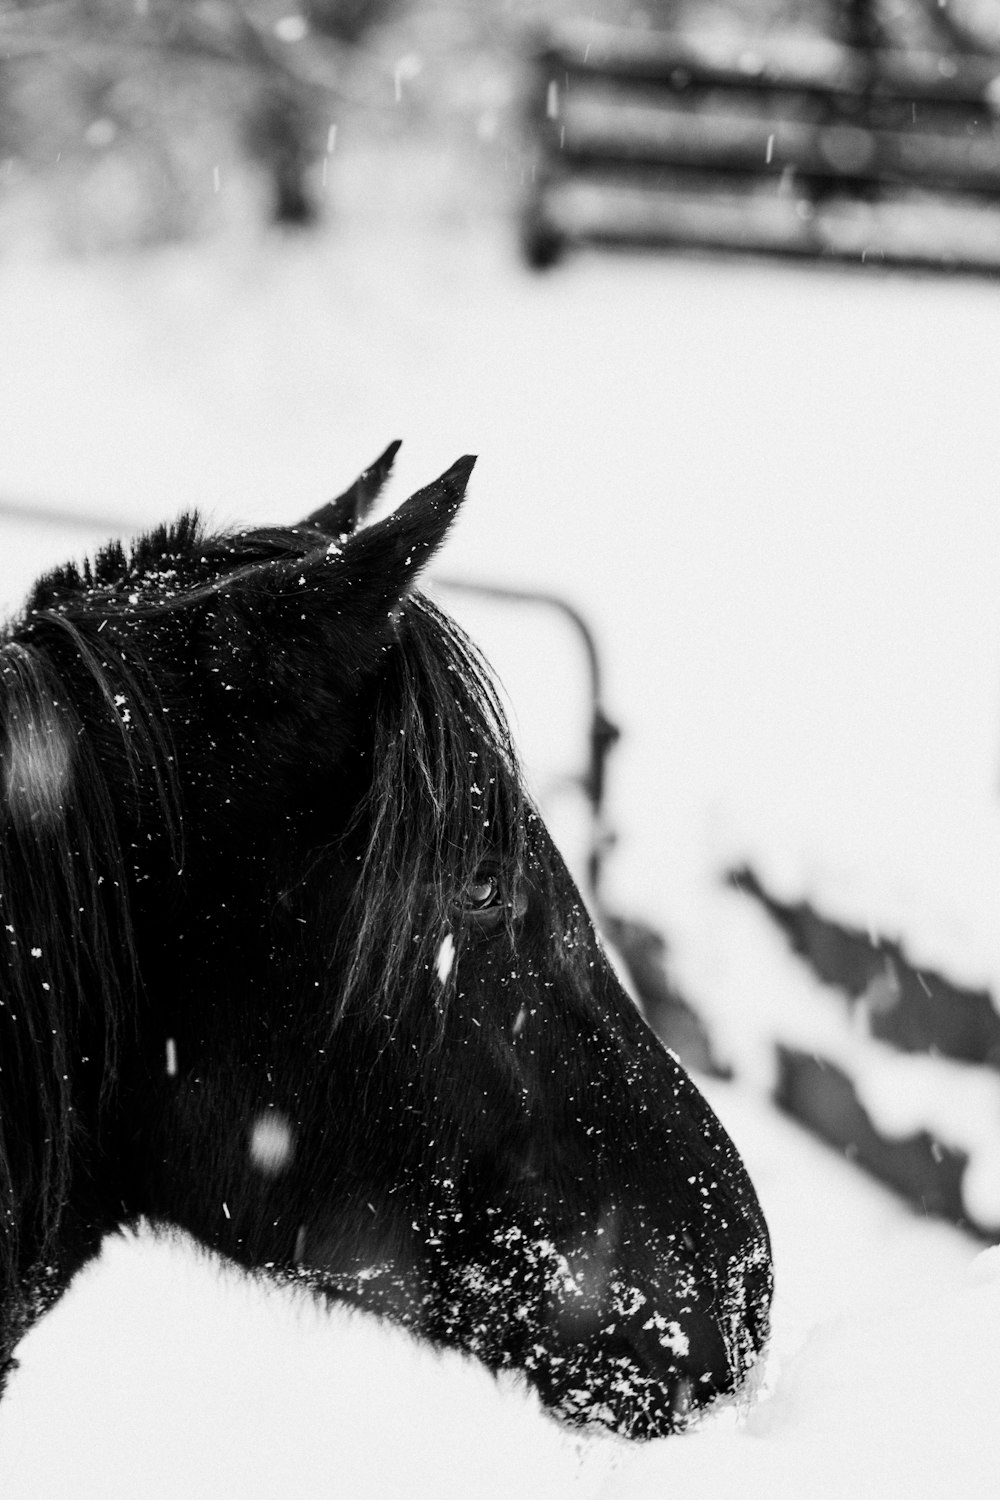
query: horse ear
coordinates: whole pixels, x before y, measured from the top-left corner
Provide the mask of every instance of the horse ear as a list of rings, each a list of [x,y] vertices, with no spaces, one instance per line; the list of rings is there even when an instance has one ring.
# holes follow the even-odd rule
[[[467,455],[383,520],[339,543],[334,541],[298,558],[264,564],[219,585],[208,619],[207,664],[211,679],[227,690],[262,695],[273,702],[308,697],[308,686],[321,675],[348,683],[375,668],[394,635],[399,608],[424,567],[442,543],[464,497],[475,458]]]
[[[413,495],[382,521],[358,533],[345,543],[343,556],[351,580],[352,600],[356,603],[364,596],[372,598],[378,608],[398,605],[441,544],[463,500],[476,458],[468,455],[459,459],[438,479]]]
[[[390,474],[396,454],[401,446],[401,440],[395,440],[386,449],[343,493],[312,513],[299,525],[303,528],[311,528],[332,537],[341,537],[353,533],[360,522],[365,519]]]

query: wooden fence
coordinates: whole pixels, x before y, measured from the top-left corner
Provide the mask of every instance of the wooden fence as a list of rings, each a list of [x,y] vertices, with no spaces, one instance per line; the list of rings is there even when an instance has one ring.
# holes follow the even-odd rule
[[[553,34],[537,49],[527,122],[538,151],[522,223],[525,256],[534,267],[549,266],[575,244],[710,248],[990,273],[1000,271],[1000,57],[951,53],[915,54],[848,46],[816,39],[743,51],[668,34],[590,28]]]
[[[832,920],[805,901],[790,903],[775,898],[750,867],[730,872],[730,884],[757,903],[777,926],[832,1001],[838,1000],[864,1034],[896,1053],[926,1057],[931,1071],[962,1067],[1000,1073],[1000,1014],[987,990],[965,988],[938,971],[913,963],[900,943]],[[995,1208],[977,1212],[964,1191],[969,1159],[964,1150],[940,1138],[933,1124],[900,1133],[887,1131],[873,1118],[849,1069],[819,1052],[778,1044],[775,1095],[777,1105],[857,1164],[906,1197],[920,1213],[943,1218],[993,1243],[1000,1231]],[[989,1163],[994,1177],[1000,1181],[1000,1113]]]

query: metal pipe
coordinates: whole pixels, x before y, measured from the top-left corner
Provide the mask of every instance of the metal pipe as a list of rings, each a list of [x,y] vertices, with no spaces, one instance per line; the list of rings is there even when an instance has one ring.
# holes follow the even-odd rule
[[[590,711],[588,766],[578,779],[591,809],[592,833],[587,862],[587,878],[590,895],[596,907],[600,907],[600,889],[604,856],[614,842],[614,836],[605,825],[603,813],[607,758],[611,748],[620,737],[620,730],[603,709],[601,665],[595,636],[586,620],[576,607],[560,596],[541,590],[534,590],[436,576],[432,581],[440,587],[509,603],[540,605],[555,611],[568,621],[583,649],[587,665]]]

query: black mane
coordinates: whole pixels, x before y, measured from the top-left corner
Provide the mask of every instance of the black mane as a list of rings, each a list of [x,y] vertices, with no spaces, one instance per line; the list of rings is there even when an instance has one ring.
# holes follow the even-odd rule
[[[66,1198],[80,1089],[103,1096],[112,1084],[121,1032],[135,1029],[138,973],[114,803],[121,790],[110,782],[68,683],[45,650],[14,640],[0,646],[0,777],[0,910],[3,925],[0,962],[0,1178],[7,1232],[0,1236],[0,1291],[10,1296],[26,1261],[43,1267],[53,1251]],[[105,733],[119,737],[125,761],[136,771],[139,754],[149,756],[159,737],[139,708],[125,725],[113,692],[125,679],[108,671],[68,626],[78,662],[105,711]]]
[[[524,871],[527,806],[518,759],[494,679],[484,659],[462,630],[425,596],[414,591],[400,607],[393,650],[388,653],[374,694],[370,784],[350,830],[367,828],[352,908],[354,939],[337,1016],[360,995],[403,1008],[421,973],[434,963],[443,936],[454,927],[453,896],[470,883],[485,863],[494,859],[506,910]],[[100,550],[93,561],[54,569],[37,584],[24,617],[30,632],[50,624],[68,633],[107,705],[126,695],[137,722],[123,740],[130,761],[140,754],[144,779],[151,773],[170,794],[160,799],[173,838],[183,833],[182,813],[170,805],[176,797],[171,747],[155,730],[163,709],[158,688],[145,660],[128,635],[117,637],[113,663],[87,645],[89,634],[109,618],[170,619],[232,584],[234,573],[304,559],[329,540],[309,527],[248,530],[208,538],[194,512],[135,541],[127,552],[117,541]],[[423,929],[416,949],[411,938],[418,923]],[[386,890],[393,891],[391,909],[386,911]]]
[[[0,905],[5,929],[0,962],[0,1028],[7,1075],[21,1086],[0,1088],[0,1185],[15,1232],[0,1241],[0,1285],[9,1286],[23,1257],[26,1224],[34,1259],[43,1263],[58,1235],[74,1140],[73,1061],[85,1056],[92,1088],[107,1096],[115,1086],[117,1042],[123,1028],[134,1028],[143,978],[137,966],[127,900],[128,854],[120,846],[106,764],[106,741],[114,738],[148,825],[152,809],[158,826],[146,832],[168,842],[176,868],[183,867],[184,811],[160,690],[135,637],[118,631],[94,633],[107,620],[182,616],[238,569],[307,556],[318,540],[312,531],[274,529],[207,538],[196,516],[189,515],[138,540],[129,551],[112,542],[90,561],[53,570],[37,584],[14,639],[0,649],[0,764],[7,837],[0,841]],[[369,787],[347,832],[360,868],[345,929],[352,941],[337,957],[343,979],[330,1031],[350,1007],[402,1014],[433,969],[446,933],[463,942],[454,899],[488,862],[495,868],[508,914],[523,873],[530,816],[504,711],[487,665],[463,632],[422,594],[406,599],[374,698]],[[91,708],[101,717],[96,734],[73,701],[80,668]],[[442,1012],[454,990],[455,963],[437,991]],[[45,1143],[40,1154],[25,1151],[25,1140]]]
[[[462,935],[454,901],[488,863],[495,871],[508,921],[524,870],[528,809],[515,752],[494,682],[478,652],[460,629],[421,594],[407,600],[399,624],[398,642],[380,677],[375,709],[370,787],[356,814],[355,827],[367,829],[348,927],[354,934],[338,1015],[358,1001],[403,1012],[436,964],[442,940],[451,932],[457,940],[455,960],[437,994],[442,1008],[452,994]]]

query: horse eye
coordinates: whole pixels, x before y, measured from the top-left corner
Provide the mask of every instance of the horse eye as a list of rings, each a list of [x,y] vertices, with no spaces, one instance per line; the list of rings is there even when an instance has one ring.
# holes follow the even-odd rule
[[[499,873],[493,874],[488,869],[479,871],[476,876],[464,889],[454,905],[468,926],[481,932],[492,932],[499,929],[503,923],[505,913],[509,913],[514,919],[519,919],[527,909],[527,900],[525,894],[518,886],[511,895],[506,895],[502,887]]]
[[[501,926],[505,909],[499,877],[488,872],[482,871],[464,889],[456,904],[462,917],[469,926],[482,932],[492,932]]]
[[[484,876],[469,885],[466,892],[464,904],[469,911],[478,912],[487,910],[499,905],[500,899],[499,881],[494,876]]]

